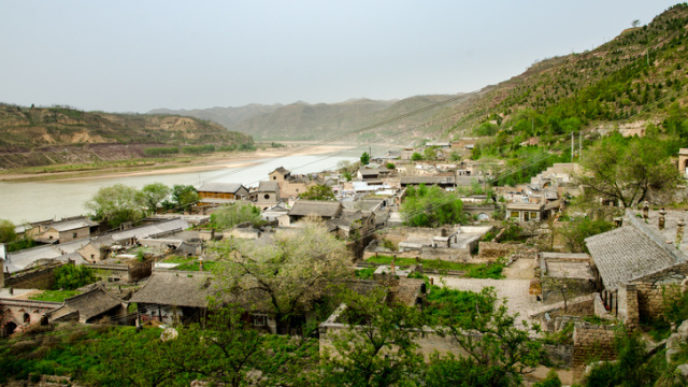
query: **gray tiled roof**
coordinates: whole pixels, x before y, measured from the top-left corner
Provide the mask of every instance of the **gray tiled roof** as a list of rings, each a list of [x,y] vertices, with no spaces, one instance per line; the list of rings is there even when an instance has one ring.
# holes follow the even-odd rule
[[[445,185],[449,184],[453,185],[457,182],[455,176],[448,176],[434,175],[432,176],[401,176],[400,181],[401,185],[417,185],[421,184],[432,185],[436,184],[441,185]]]
[[[686,258],[681,252],[665,242],[655,233],[635,218],[627,216],[624,220],[624,226],[610,231],[587,238],[585,242],[606,288],[612,288],[677,264],[686,262]]]
[[[313,215],[325,217],[332,217],[336,216],[340,213],[342,206],[340,202],[332,201],[315,201],[302,200],[295,202],[289,213],[290,216],[306,216]]]
[[[163,271],[154,271],[145,284],[139,291],[134,294],[130,301],[140,303],[181,306],[188,307],[206,307],[209,302],[209,296],[214,295],[215,291],[214,287],[210,283],[212,277],[207,273],[199,272]]]
[[[206,183],[201,186],[198,190],[200,192],[214,192],[231,193],[235,193],[239,191],[244,186],[239,183],[210,183]]]
[[[256,192],[278,192],[280,189],[278,183],[273,181],[260,181],[259,184],[258,189],[257,187]]]

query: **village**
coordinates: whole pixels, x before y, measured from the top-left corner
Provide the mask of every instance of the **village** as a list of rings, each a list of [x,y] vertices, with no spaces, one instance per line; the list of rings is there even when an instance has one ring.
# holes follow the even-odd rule
[[[344,164],[337,170],[299,176],[281,167],[271,172],[257,186],[209,182],[193,188],[197,194],[183,207],[163,209],[161,196],[141,220],[120,222],[114,230],[105,219],[82,215],[15,226],[17,240],[31,241],[23,248],[9,252],[4,244],[0,249],[0,325],[3,338],[48,326],[83,324],[157,327],[162,334],[176,336],[179,326],[205,323],[219,304],[240,306],[245,329],[277,335],[305,335],[304,326],[315,323],[320,354],[343,349],[337,341],[357,327],[344,302],[323,308],[323,301],[336,299],[328,287],[337,285],[359,295],[374,295],[381,304],[399,304],[448,316],[448,321],[461,315],[448,300],[467,293],[485,296],[497,303],[504,299],[505,313],[514,317],[511,327],[528,333],[529,340],[544,340],[540,351],[549,360],[520,364],[527,382],[542,380],[554,369],[564,384],[573,384],[585,378],[590,360],[614,360],[617,326],[633,331],[648,331],[648,324],[664,314],[668,292],[683,293],[688,285],[688,244],[685,211],[666,209],[645,202],[631,209],[598,195],[594,211],[585,213],[575,205],[586,191],[579,177],[585,173],[578,163],[554,163],[522,185],[495,187],[494,182],[507,171],[502,164],[469,158],[476,139],[466,138],[452,142],[434,142],[381,155],[362,154],[360,162]],[[432,329],[426,334],[412,336],[416,351],[427,358],[435,353],[465,356],[467,345],[457,335]],[[561,231],[578,215],[609,222],[595,235],[578,236]],[[678,331],[648,344],[678,354],[688,335],[688,323],[673,328]],[[255,274],[262,270],[260,256],[282,255],[271,274]],[[88,278],[76,288],[64,288],[60,272]],[[682,148],[674,164],[684,176],[688,150]],[[299,273],[277,274],[282,264]]]

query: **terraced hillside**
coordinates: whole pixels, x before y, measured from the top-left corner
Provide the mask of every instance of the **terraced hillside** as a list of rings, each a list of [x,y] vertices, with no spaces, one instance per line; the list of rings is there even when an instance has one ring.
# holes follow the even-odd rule
[[[97,161],[118,160],[144,156],[150,153],[145,150],[175,146],[186,147],[214,145],[218,147],[235,148],[251,146],[253,141],[251,136],[229,131],[215,123],[194,118],[169,115],[148,115],[116,114],[97,112],[85,112],[69,108],[57,107],[46,108],[24,107],[9,105],[0,105],[0,168],[11,168],[40,165],[66,163],[81,163]]]

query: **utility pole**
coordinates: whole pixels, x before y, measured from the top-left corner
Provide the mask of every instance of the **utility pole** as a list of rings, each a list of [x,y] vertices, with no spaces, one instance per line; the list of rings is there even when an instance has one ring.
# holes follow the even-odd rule
[[[571,162],[573,162],[574,148],[575,143],[574,142],[574,134],[575,133],[571,132]]]

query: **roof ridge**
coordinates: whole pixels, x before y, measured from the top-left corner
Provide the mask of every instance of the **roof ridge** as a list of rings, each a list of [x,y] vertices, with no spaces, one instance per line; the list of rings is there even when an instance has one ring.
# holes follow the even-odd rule
[[[642,233],[654,243],[671,255],[674,259],[675,263],[686,262],[688,259],[680,250],[677,245],[672,248],[663,240],[661,236],[644,223],[634,216],[634,215],[628,208],[624,216],[629,220],[630,225]]]

